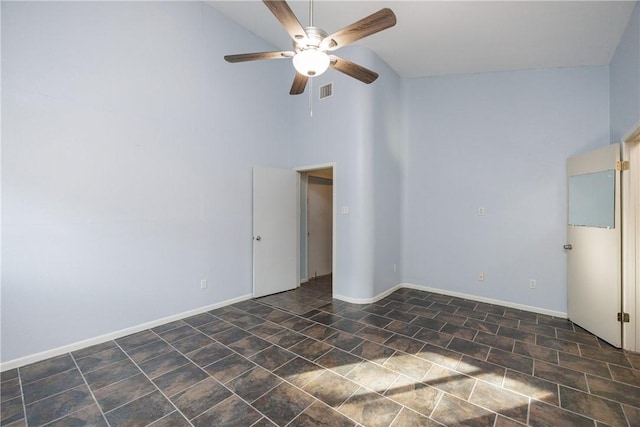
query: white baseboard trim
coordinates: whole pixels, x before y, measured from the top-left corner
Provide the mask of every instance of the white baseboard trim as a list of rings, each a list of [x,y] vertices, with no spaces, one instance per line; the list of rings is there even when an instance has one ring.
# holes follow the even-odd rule
[[[374,303],[384,298],[399,289],[404,288],[412,289],[436,293],[445,295],[503,306],[552,316],[566,319],[568,317],[567,313],[538,307],[515,303],[503,300],[494,299],[437,288],[409,283],[401,283],[371,298],[355,298],[334,294],[334,298],[347,302],[357,304],[369,304]]]
[[[144,323],[117,331],[84,340],[38,353],[0,363],[0,372],[16,368],[81,349],[87,347],[113,340],[171,322],[199,314],[239,302],[253,298],[253,294],[248,294],[218,303],[194,309],[174,315]]]
[[[568,315],[567,313],[553,310],[506,301],[458,292],[426,286],[419,285],[408,283],[402,283],[396,287],[413,289],[442,294],[444,295],[477,301],[528,311],[552,316],[567,319]]]
[[[369,304],[374,303],[384,298],[399,289],[403,287],[404,284],[398,284],[390,289],[381,293],[376,296],[369,298],[355,298],[341,295],[337,294],[334,294],[333,298],[343,301],[355,304]]]

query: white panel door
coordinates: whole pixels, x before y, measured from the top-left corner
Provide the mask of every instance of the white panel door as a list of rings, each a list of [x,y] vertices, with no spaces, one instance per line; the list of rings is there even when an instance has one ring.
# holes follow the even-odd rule
[[[621,347],[621,324],[617,319],[617,313],[621,311],[621,223],[620,200],[620,172],[616,171],[616,162],[620,160],[620,145],[614,144],[567,160],[568,177],[568,244],[565,248],[568,256],[568,313],[570,320],[616,347]]]
[[[297,257],[297,205],[298,201],[297,186],[298,173],[292,170],[258,167],[254,167],[253,176],[253,297],[259,297],[293,289],[297,286],[297,270],[298,266]]]

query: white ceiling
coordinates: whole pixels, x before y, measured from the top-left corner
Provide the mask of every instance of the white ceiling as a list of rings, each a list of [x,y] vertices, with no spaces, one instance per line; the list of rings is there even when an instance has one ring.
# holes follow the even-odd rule
[[[371,49],[402,77],[412,77],[562,67],[604,65],[609,63],[627,24],[636,1],[481,1],[383,1],[367,0],[345,1],[315,0],[314,5],[314,24],[330,34],[384,7],[390,7],[398,17],[396,26],[354,43]],[[261,1],[250,0],[220,1],[215,0],[210,3],[223,14],[282,50],[292,50],[291,39],[276,19]],[[309,26],[309,1],[291,0],[289,4],[303,26]],[[238,48],[232,45],[229,53],[248,53],[233,51]]]

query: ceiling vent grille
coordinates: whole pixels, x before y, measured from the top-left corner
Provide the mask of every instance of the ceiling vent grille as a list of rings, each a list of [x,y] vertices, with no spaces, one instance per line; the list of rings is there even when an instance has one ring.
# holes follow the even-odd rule
[[[321,100],[332,96],[333,94],[333,82],[320,86],[319,91],[319,99]]]

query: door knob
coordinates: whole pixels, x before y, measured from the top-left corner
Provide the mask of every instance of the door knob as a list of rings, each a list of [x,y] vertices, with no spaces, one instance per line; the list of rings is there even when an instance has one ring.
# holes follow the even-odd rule
[[[260,241],[261,240],[261,236],[256,236],[255,240]]]
[[[566,250],[570,250],[572,249],[572,245],[570,244],[567,244],[563,245],[563,248]]]

